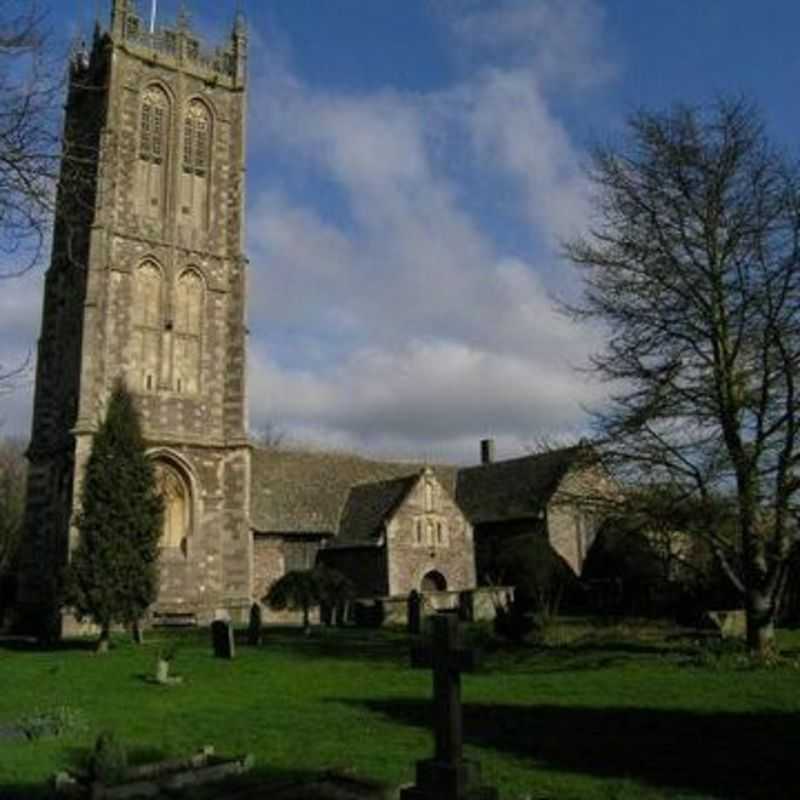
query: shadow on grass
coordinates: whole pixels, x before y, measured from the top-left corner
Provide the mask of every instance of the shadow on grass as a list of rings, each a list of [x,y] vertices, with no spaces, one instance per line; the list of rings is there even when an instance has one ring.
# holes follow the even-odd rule
[[[12,652],[41,653],[70,652],[95,652],[97,643],[95,639],[67,639],[45,643],[29,637],[8,637],[0,637],[0,650]]]
[[[795,792],[788,789],[795,782],[797,754],[800,743],[800,718],[797,714],[765,713],[696,713],[687,711],[632,708],[573,708],[547,705],[525,706],[466,704],[464,708],[465,741],[469,744],[501,751],[513,756],[535,760],[539,769],[553,769],[604,778],[632,779],[656,787],[697,792],[729,800],[763,800],[794,796]],[[366,701],[351,699],[340,701],[369,709],[394,721],[427,728],[432,726],[431,702],[411,700]]]
[[[300,770],[285,771],[258,764],[255,769],[242,775],[229,778],[220,782],[188,787],[184,792],[170,790],[169,797],[190,800],[261,800],[266,797],[274,790],[298,783],[305,783],[315,779],[318,775]],[[51,800],[55,796],[50,780],[36,785],[5,784],[0,781],[0,799],[5,800]],[[129,764],[134,765],[154,762],[164,757],[157,749],[132,749],[129,755]],[[76,748],[68,753],[71,770],[81,771],[85,765],[89,751]]]
[[[264,629],[262,649],[279,648],[308,657],[315,657],[348,660],[357,660],[400,661],[409,659],[410,639],[404,631],[382,630],[350,627],[340,628],[314,627],[310,636],[305,636],[301,628],[297,627],[270,626]],[[237,646],[248,647],[246,643],[246,632],[242,632],[237,638]]]

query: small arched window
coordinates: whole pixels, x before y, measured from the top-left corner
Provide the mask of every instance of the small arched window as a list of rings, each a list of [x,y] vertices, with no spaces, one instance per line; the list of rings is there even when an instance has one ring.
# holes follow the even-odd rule
[[[425,512],[432,512],[434,509],[434,487],[432,482],[426,479],[424,486],[425,508]]]

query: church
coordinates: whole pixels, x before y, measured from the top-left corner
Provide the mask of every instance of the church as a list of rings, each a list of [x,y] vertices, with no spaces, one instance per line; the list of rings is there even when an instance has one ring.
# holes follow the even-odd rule
[[[473,589],[481,578],[480,544],[525,531],[540,531],[577,573],[595,530],[582,511],[556,509],[552,502],[566,476],[595,469],[576,449],[494,463],[488,441],[480,465],[469,468],[374,461],[342,454],[288,452],[254,447],[247,434],[246,342],[247,261],[244,245],[248,35],[243,15],[237,14],[228,38],[212,50],[199,40],[183,11],[173,26],[150,30],[133,0],[113,0],[109,30],[95,29],[92,46],[73,55],[65,114],[65,150],[58,190],[52,261],[46,277],[37,363],[25,528],[18,583],[17,620],[22,629],[70,631],[70,617],[59,610],[59,579],[77,541],[74,523],[84,468],[113,383],[121,377],[135,397],[165,506],[160,563],[161,588],[153,616],[205,623],[222,610],[241,621],[278,576],[321,560],[349,574],[364,595],[403,596],[411,590],[460,592]]]

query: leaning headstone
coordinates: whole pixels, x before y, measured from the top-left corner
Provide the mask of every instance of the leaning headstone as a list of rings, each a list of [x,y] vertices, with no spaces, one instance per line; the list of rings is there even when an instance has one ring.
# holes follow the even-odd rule
[[[234,637],[233,624],[228,620],[217,619],[213,622],[211,627],[214,655],[218,658],[233,659],[235,654]]]
[[[463,758],[463,726],[460,690],[460,672],[474,670],[475,652],[461,647],[459,621],[454,614],[443,614],[432,617],[433,645],[431,650],[412,650],[412,667],[433,667],[435,752],[433,757],[416,763],[416,784],[401,791],[399,800],[499,800],[497,789],[480,784],[480,763]]]
[[[466,590],[459,593],[458,615],[460,620],[464,622],[470,622],[474,621],[474,595],[472,590]]]
[[[248,630],[248,644],[251,646],[258,646],[262,644],[263,631],[262,628],[262,612],[260,603],[253,603],[250,610]]]
[[[421,628],[421,612],[422,598],[419,592],[414,589],[412,589],[408,596],[407,605],[407,625],[408,633],[412,635],[419,635]]]

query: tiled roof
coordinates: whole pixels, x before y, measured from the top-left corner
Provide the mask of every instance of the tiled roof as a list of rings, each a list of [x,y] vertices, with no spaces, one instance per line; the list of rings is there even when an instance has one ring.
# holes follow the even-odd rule
[[[586,455],[586,449],[580,445],[538,454],[461,469],[458,474],[456,501],[472,524],[535,517],[547,504],[567,471]]]
[[[350,543],[376,541],[382,532],[383,522],[403,501],[419,478],[419,472],[405,477],[356,485],[350,491],[341,518],[337,542]]]
[[[362,484],[385,482],[418,474],[423,464],[407,462],[379,462],[348,454],[321,452],[305,452],[276,449],[253,448],[251,466],[251,524],[255,531],[291,534],[312,533],[335,535],[339,529],[340,518],[352,489]],[[437,467],[437,477],[452,495],[455,481],[455,468],[445,467],[441,473]]]
[[[424,465],[413,462],[379,462],[349,454],[252,448],[251,526],[262,533],[339,535],[339,542],[367,542],[376,536],[386,515],[401,501]],[[456,501],[472,524],[536,516],[547,504],[567,471],[587,456],[586,448],[578,446],[462,469],[452,466],[434,466],[434,475]]]

